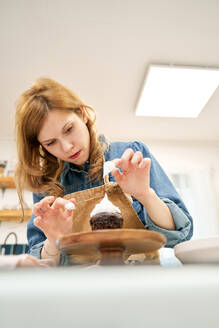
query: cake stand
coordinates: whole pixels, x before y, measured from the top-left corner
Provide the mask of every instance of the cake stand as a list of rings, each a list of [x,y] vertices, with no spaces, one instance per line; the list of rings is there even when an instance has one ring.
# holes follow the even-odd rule
[[[165,236],[160,233],[143,229],[103,229],[105,230],[100,230],[68,234],[57,240],[57,248],[68,255],[77,256],[83,256],[88,259],[100,258],[100,265],[119,265],[124,264],[124,258],[132,254],[150,253],[158,250],[165,244],[166,240]]]

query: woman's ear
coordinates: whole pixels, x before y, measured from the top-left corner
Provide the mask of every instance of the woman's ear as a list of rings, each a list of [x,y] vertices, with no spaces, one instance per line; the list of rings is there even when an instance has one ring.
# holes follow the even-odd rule
[[[82,115],[82,118],[85,124],[87,124],[88,120],[87,114],[85,109],[82,105],[82,107],[80,107]]]

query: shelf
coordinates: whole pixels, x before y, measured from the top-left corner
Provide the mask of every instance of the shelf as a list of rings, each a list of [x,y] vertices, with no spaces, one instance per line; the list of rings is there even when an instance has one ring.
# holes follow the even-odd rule
[[[23,219],[23,217],[22,210],[0,210],[0,221],[22,221]],[[24,221],[28,221],[30,218],[32,214],[32,210],[30,209],[25,209],[24,212]]]
[[[9,176],[7,177],[0,177],[0,188],[2,185],[6,188],[16,188],[16,187],[13,177]]]

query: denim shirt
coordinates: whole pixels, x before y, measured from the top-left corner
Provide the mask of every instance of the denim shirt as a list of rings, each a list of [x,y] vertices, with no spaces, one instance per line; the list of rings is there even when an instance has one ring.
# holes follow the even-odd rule
[[[169,208],[175,223],[176,230],[167,230],[160,227],[153,222],[150,218],[142,204],[133,197],[132,196],[133,202],[132,204],[137,214],[144,225],[147,229],[159,232],[166,236],[167,241],[165,247],[172,247],[179,243],[188,240],[192,237],[193,229],[193,221],[185,205],[168,177],[158,162],[150,152],[147,146],[141,142],[136,141],[132,142],[112,142],[104,153],[105,162],[121,157],[126,149],[131,148],[134,152],[141,151],[144,158],[151,158],[150,181],[150,187],[154,190],[157,195]],[[72,163],[65,162],[63,171],[60,178],[60,181],[64,188],[65,195],[71,193],[99,186],[103,184],[103,180],[101,180],[90,183],[88,174],[89,166],[89,161],[83,165],[81,171]],[[42,231],[33,224],[34,215],[33,214],[27,226],[27,234],[30,250],[30,254],[38,258],[40,258],[41,249],[46,238]],[[46,195],[41,193],[39,194],[34,193],[33,196],[34,203],[38,202]],[[60,264],[63,265],[67,264],[67,258],[65,254],[61,254]],[[115,181],[115,178],[109,173],[109,181]]]

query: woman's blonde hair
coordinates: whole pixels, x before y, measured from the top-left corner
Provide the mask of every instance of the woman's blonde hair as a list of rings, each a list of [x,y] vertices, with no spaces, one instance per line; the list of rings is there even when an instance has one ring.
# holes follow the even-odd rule
[[[17,187],[19,198],[23,203],[22,192],[24,188],[34,192],[44,192],[48,195],[63,196],[64,192],[63,186],[59,182],[59,178],[63,168],[63,162],[52,155],[44,148],[41,145],[38,140],[38,135],[44,120],[50,110],[56,109],[72,111],[81,117],[83,109],[88,117],[87,126],[90,136],[90,165],[89,174],[92,181],[101,176],[103,164],[103,158],[102,153],[103,145],[98,139],[95,126],[96,115],[94,110],[85,104],[71,91],[62,85],[51,79],[47,78],[39,78],[32,87],[21,95],[18,101],[16,113],[16,124],[15,122],[18,162],[15,174],[15,180]]]

